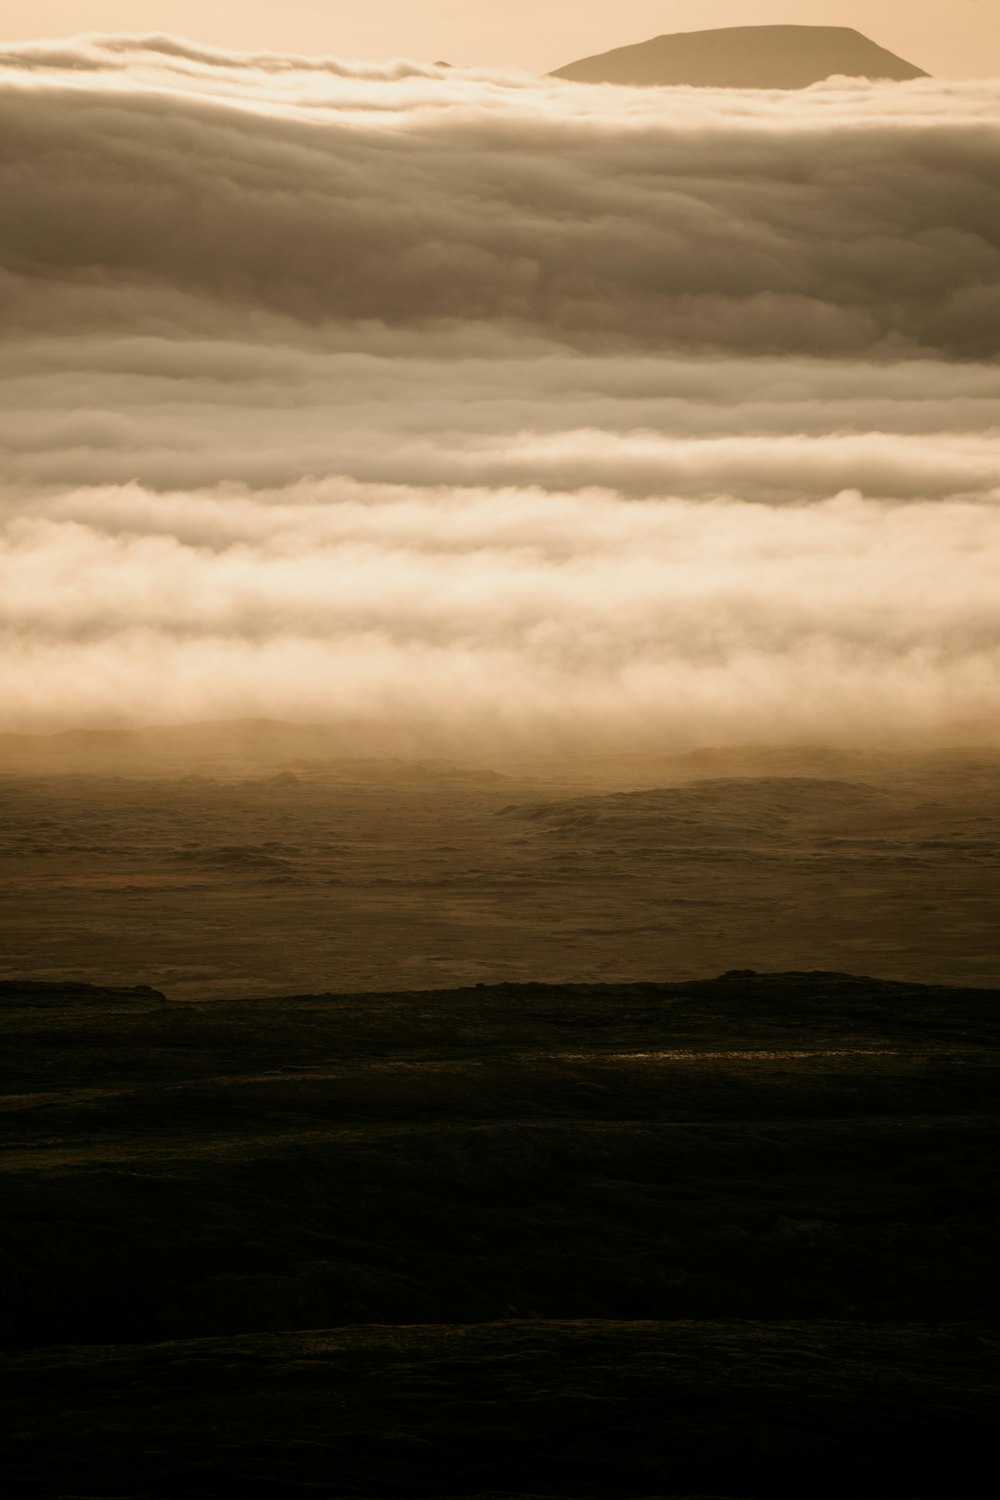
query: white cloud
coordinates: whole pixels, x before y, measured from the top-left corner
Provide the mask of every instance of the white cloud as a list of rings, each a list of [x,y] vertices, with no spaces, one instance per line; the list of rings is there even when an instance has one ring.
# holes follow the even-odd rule
[[[616,743],[904,733],[995,714],[1000,705],[1000,435],[995,327],[1000,305],[999,85],[824,86],[795,95],[591,89],[510,75],[214,53],[164,39],[102,39],[11,48],[0,60],[0,125],[7,141],[0,283],[9,332],[0,356],[0,659],[10,728],[269,713],[335,719],[359,738],[433,747],[587,739]]]

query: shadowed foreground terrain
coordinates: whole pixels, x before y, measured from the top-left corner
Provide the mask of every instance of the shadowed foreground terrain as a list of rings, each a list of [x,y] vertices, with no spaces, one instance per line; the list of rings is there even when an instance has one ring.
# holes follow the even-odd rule
[[[998,993],[881,982],[835,974],[738,972],[691,984],[473,986],[463,990],[176,1003],[152,989],[13,982],[0,986],[4,1054],[5,1404],[12,1418],[4,1469],[24,1496],[331,1495],[773,1496],[976,1497],[993,1493],[987,1458],[997,1391],[996,1190]]]
[[[374,1495],[823,1496],[949,1497],[994,1495],[987,1443],[996,1405],[995,1346],[971,1330],[862,1329],[854,1325],[516,1321],[470,1327],[363,1328],[107,1350],[42,1353],[12,1362],[6,1412],[21,1428],[12,1446],[20,1495],[187,1496]],[[49,1488],[68,1472],[51,1447],[52,1411],[58,1409],[61,1442],[74,1456],[73,1491]]]

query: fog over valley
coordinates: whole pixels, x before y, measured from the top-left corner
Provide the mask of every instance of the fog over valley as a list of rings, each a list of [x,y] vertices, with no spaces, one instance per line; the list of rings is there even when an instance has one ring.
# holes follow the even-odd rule
[[[9,46],[2,65],[4,244],[2,648],[8,728],[31,730],[261,715],[345,722],[353,733],[431,750],[531,749],[565,740],[688,744],[939,732],[990,720],[998,705],[998,368],[991,358],[1000,287],[997,85],[986,83],[832,81],[797,92],[615,89],[476,70],[226,53],[154,36]]]
[[[69,0],[13,1],[13,39],[0,45],[0,875],[5,917],[0,967],[0,1389],[4,1494],[30,1500],[994,1500],[998,1364],[1000,922],[1000,78],[948,78],[1000,58],[987,0],[775,0],[757,15],[729,0],[623,0],[614,12],[563,0],[369,0],[365,7],[96,0],[57,36]]]

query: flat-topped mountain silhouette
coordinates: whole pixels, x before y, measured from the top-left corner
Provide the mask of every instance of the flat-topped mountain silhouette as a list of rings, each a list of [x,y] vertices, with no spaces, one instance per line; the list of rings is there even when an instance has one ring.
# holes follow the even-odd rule
[[[550,75],[572,81],[640,86],[684,86],[793,89],[805,87],[835,75],[898,80],[927,76],[924,71],[883,48],[852,28],[799,25],[771,25],[724,28],[665,35],[573,62]]]

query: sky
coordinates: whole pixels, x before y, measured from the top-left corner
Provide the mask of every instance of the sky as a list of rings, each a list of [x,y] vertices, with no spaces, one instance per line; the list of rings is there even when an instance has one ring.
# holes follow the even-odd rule
[[[26,731],[259,715],[339,723],[355,748],[443,754],[586,745],[605,748],[970,734],[1000,718],[1000,368],[995,355],[1000,313],[1000,83],[829,83],[800,93],[618,89],[414,64],[346,64],[218,52],[160,41],[28,44],[0,59],[0,318],[0,659],[6,728]]]
[[[479,66],[511,65],[537,72],[549,71],[582,57],[665,33],[731,25],[788,23],[854,26],[883,46],[936,75],[955,78],[1000,75],[1000,0],[614,0],[412,0],[213,0],[97,0],[5,0],[0,33],[6,40],[74,35],[83,32],[167,32],[223,47],[288,51],[359,58],[401,56]]]

